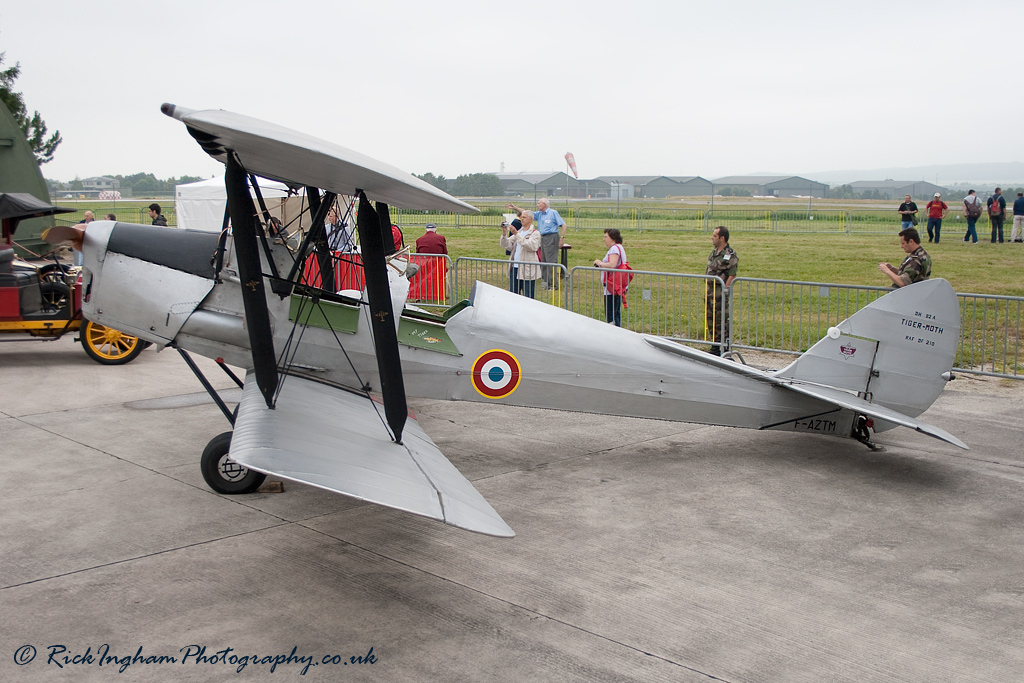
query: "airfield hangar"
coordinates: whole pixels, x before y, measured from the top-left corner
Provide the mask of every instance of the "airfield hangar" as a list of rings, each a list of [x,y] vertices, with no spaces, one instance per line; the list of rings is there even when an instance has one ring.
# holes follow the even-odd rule
[[[728,176],[713,180],[716,194],[723,194],[724,188],[748,190],[751,195],[760,196],[787,197],[794,196],[812,196],[818,198],[828,198],[829,185],[798,176]]]

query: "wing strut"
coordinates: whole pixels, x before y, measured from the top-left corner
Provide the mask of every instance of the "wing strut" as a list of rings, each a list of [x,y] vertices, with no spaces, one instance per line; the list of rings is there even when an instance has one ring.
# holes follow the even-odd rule
[[[384,251],[385,257],[397,252],[394,242],[391,219],[388,204],[379,201],[375,204],[382,235]]]
[[[311,245],[319,245],[324,238],[324,222],[330,207],[337,195],[330,193],[325,193],[322,202],[319,189],[306,186],[306,194],[312,219],[312,224],[297,252],[300,256],[293,264],[286,279],[291,283],[295,283],[300,267],[304,266]],[[332,288],[323,287],[324,282],[334,283],[333,274],[330,281],[321,276],[321,288],[333,292]],[[318,259],[318,265],[324,267],[320,254],[323,252],[317,251],[315,256],[310,256]],[[333,272],[333,259],[328,259],[328,263]],[[319,272],[324,273],[324,269]]]
[[[261,266],[254,209],[249,191],[246,172],[232,152],[227,157],[225,179],[228,207],[231,217],[239,277],[257,384],[269,409],[274,407],[273,397],[278,384],[278,374],[271,327]]]
[[[402,435],[408,412],[397,339],[397,333],[385,260],[384,226],[379,216],[363,192],[358,190],[359,208],[357,220],[357,228],[359,233],[372,332],[375,347],[386,419],[397,443],[402,443]],[[388,237],[390,240],[390,224],[388,224]]]

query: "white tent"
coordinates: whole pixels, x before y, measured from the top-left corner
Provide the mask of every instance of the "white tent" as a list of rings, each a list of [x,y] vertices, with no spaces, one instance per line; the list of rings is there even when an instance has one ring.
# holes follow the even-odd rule
[[[196,230],[219,232],[222,227],[226,201],[226,191],[223,177],[215,177],[211,179],[175,186],[175,206],[178,227]],[[259,184],[262,196],[267,200],[287,197],[288,187],[282,183],[260,179]],[[273,211],[273,215],[279,215],[278,211]],[[281,204],[275,200],[274,206]]]

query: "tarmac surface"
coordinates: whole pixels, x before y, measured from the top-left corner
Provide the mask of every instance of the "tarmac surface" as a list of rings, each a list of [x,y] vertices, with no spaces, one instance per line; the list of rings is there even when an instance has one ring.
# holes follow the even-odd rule
[[[421,425],[518,534],[514,539],[490,538],[289,482],[282,491],[223,497],[206,488],[197,465],[207,441],[230,426],[175,352],[148,350],[126,367],[100,367],[68,340],[0,344],[0,470],[6,493],[0,501],[0,681],[241,681],[298,680],[407,681],[958,682],[1024,681],[1024,381],[957,379],[922,418],[964,439],[968,452],[901,428],[877,436],[886,451],[875,453],[850,440],[464,403],[414,401]],[[220,389],[234,386],[210,361],[196,358]]]

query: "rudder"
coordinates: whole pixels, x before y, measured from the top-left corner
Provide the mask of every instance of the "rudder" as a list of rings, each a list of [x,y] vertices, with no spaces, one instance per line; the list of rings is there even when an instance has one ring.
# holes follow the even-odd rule
[[[911,417],[919,416],[935,401],[949,379],[960,338],[960,309],[956,293],[948,282],[942,279],[932,279],[897,289],[880,298],[829,330],[829,334],[790,365],[776,373],[775,377],[826,385],[856,392],[863,398]]]

